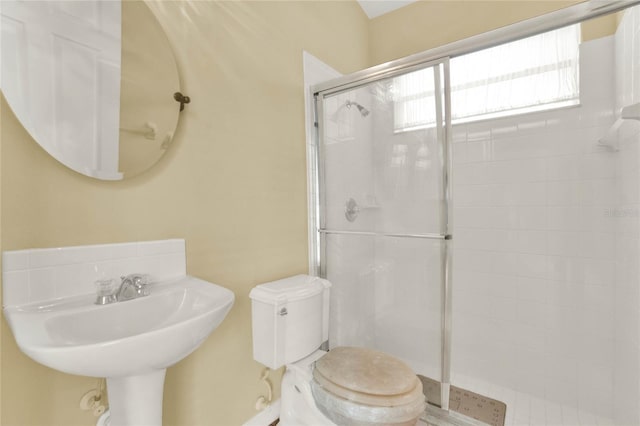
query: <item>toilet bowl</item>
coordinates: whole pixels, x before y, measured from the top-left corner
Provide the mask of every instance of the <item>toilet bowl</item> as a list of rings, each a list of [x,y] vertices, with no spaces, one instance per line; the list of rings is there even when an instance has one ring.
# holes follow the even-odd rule
[[[381,425],[395,426],[414,425],[422,414],[426,405],[421,382],[409,366],[402,361],[388,354],[367,348],[353,347],[337,347],[328,352],[317,349],[328,339],[328,294],[331,283],[319,278],[302,275],[256,286],[251,292],[254,353],[254,359],[273,369],[286,365],[282,383],[280,425],[284,426],[305,425],[322,426],[337,425],[354,425],[358,426]]]

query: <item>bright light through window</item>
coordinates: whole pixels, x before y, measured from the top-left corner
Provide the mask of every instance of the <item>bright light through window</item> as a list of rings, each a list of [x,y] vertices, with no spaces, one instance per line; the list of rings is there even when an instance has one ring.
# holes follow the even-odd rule
[[[580,38],[580,25],[575,25],[454,58],[450,61],[452,119],[456,121],[467,121],[571,105],[579,103],[578,57]],[[433,70],[429,68],[394,78],[393,84],[394,102],[394,125],[396,131],[404,131],[424,127],[435,122],[435,107]]]

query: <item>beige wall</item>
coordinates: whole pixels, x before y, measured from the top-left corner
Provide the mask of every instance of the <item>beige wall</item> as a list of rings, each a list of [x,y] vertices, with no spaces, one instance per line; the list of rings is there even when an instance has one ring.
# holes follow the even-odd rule
[[[587,41],[615,34],[619,21],[618,23],[617,17],[620,13],[607,15],[586,21],[581,24],[582,41]]]
[[[165,389],[165,425],[238,425],[255,414],[254,402],[265,389],[258,380],[261,366],[252,360],[248,291],[257,283],[307,271],[306,181],[302,53],[303,48],[346,74],[368,66],[366,17],[355,2],[216,2],[188,1],[153,3],[166,29],[178,58],[185,94],[192,97],[168,154],[151,171],[125,182],[99,182],[68,170],[44,153],[17,123],[3,99],[1,106],[1,162],[2,250],[157,239],[177,237],[186,239],[188,272],[232,289],[238,300],[228,317],[198,351],[168,371]],[[63,374],[37,364],[19,352],[3,318],[2,323],[2,425],[95,425],[95,417],[76,408],[81,395],[95,384],[95,380]]]
[[[346,73],[555,9],[573,2],[471,2],[423,2],[369,23],[355,2],[302,1],[298,2],[219,2],[185,1],[152,3],[174,46],[186,93],[193,100],[184,113],[170,151],[151,171],[125,182],[101,182],[78,175],[53,160],[28,137],[2,98],[0,136],[0,189],[1,250],[172,238],[186,238],[188,272],[234,290],[238,301],[222,326],[194,354],[168,371],[165,389],[165,423],[169,425],[238,425],[253,415],[254,400],[264,391],[258,380],[261,367],[252,360],[248,291],[258,283],[307,270],[306,198],[302,48]],[[77,409],[79,397],[95,383],[93,379],[62,374],[31,361],[18,350],[3,318],[2,323],[0,425],[94,425],[94,417]]]
[[[582,0],[560,0],[542,1],[538,0],[494,1],[471,0],[467,1],[427,1],[423,0],[372,20],[370,27],[370,54],[373,65],[382,63],[449,43],[562,8]]]
[[[485,1],[479,0],[457,1],[432,1],[423,0],[372,20],[369,27],[370,35],[369,45],[371,65],[382,63],[426,50],[498,28],[536,16],[551,12],[584,1],[582,0],[549,0]],[[588,21],[582,24],[582,36],[585,41],[613,34],[617,26],[615,14]]]

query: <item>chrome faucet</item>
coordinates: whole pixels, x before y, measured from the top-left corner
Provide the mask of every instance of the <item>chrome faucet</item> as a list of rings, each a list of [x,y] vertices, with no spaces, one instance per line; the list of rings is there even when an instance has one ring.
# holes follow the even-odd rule
[[[121,284],[116,294],[117,301],[123,301],[149,295],[147,278],[141,274],[133,274],[121,277]]]
[[[122,276],[119,288],[115,289],[115,280],[105,280],[97,281],[98,295],[95,303],[99,305],[104,305],[116,302],[129,300],[149,295],[148,283],[149,285],[149,279],[147,275],[139,274],[131,274],[126,276]]]

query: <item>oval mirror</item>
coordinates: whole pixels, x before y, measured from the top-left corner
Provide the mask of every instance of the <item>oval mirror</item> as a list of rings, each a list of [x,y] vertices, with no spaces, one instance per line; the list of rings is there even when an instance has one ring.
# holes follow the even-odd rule
[[[66,166],[87,176],[105,180],[118,180],[137,175],[154,165],[162,156],[171,144],[182,105],[173,95],[180,92],[177,65],[167,38],[151,10],[141,1],[62,1],[58,0],[28,1],[1,0],[0,7],[2,36],[0,87],[9,105],[24,127],[43,149]]]

